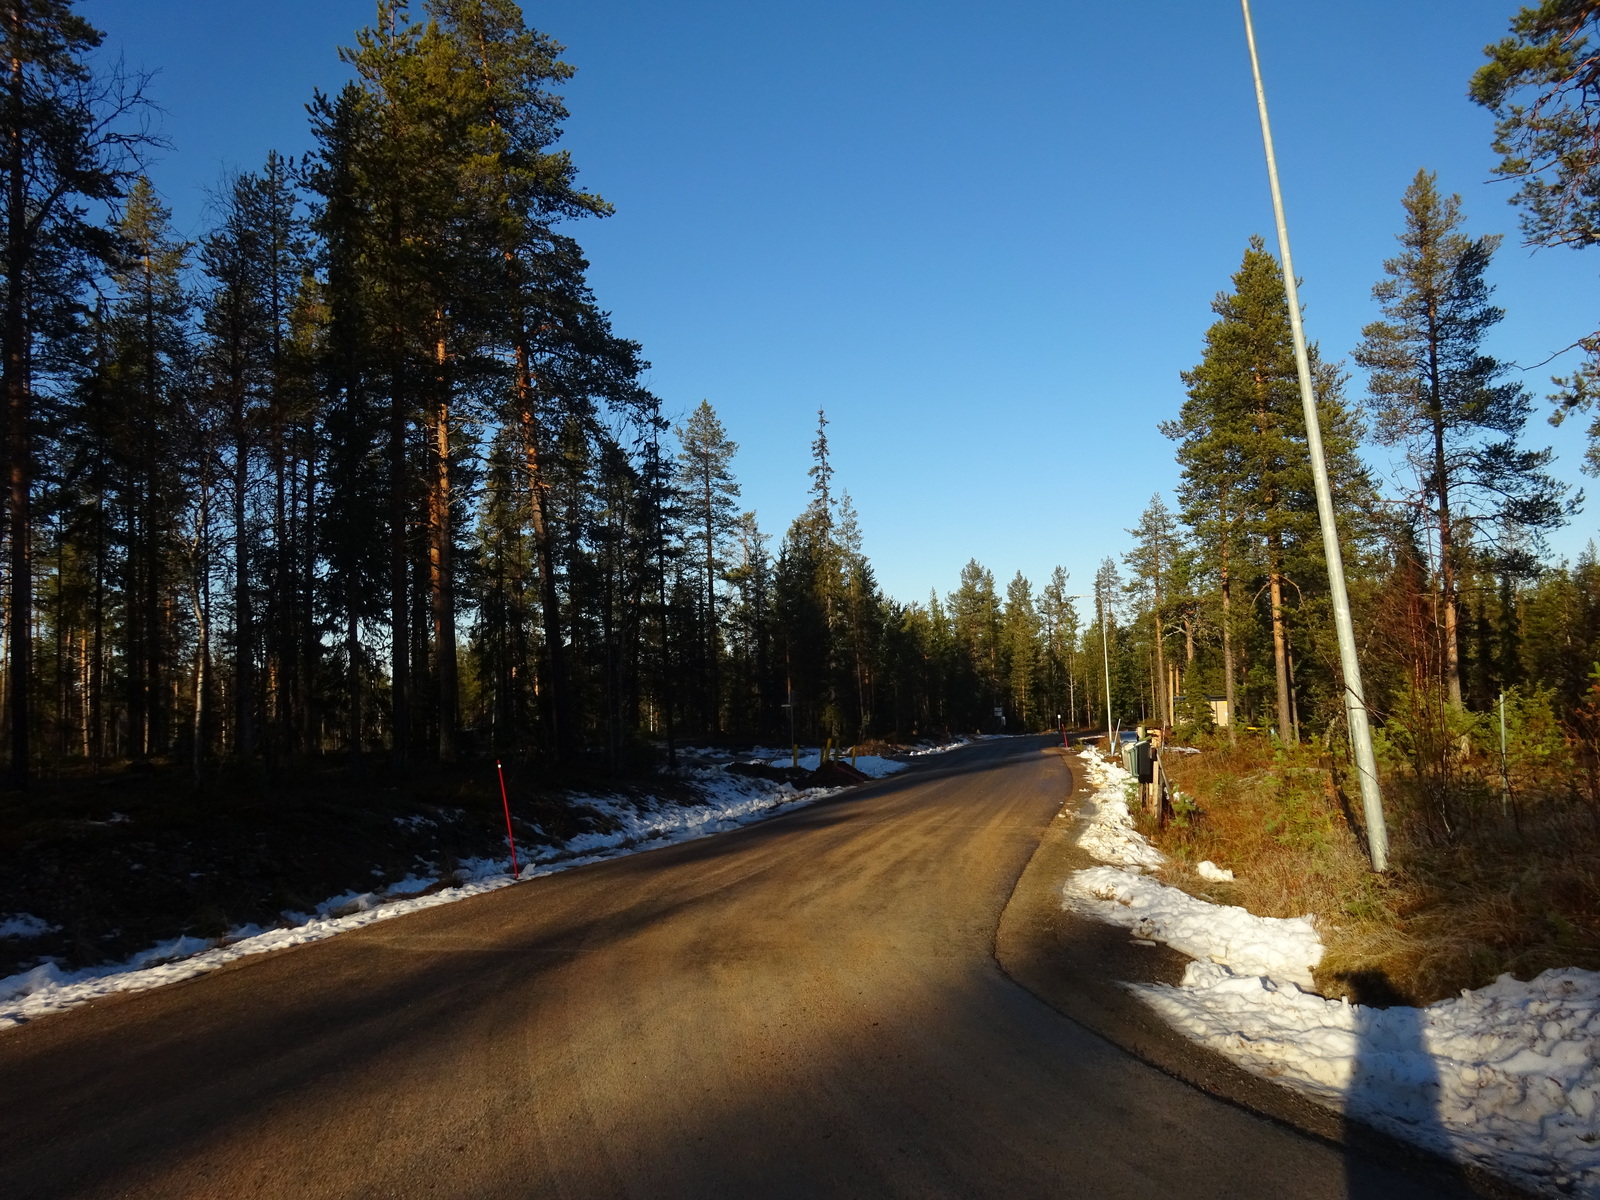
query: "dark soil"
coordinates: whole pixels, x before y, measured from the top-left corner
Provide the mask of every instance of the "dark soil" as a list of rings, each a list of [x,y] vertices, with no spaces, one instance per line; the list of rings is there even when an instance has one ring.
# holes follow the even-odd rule
[[[271,774],[258,765],[222,769],[198,786],[189,772],[169,763],[126,764],[98,773],[65,774],[38,784],[29,794],[0,794],[0,921],[16,913],[29,913],[59,929],[39,937],[0,937],[0,978],[53,958],[69,968],[117,960],[183,933],[213,939],[242,924],[277,924],[285,911],[311,912],[319,902],[344,892],[377,890],[410,874],[447,875],[463,858],[507,856],[505,819],[492,760],[449,768],[417,766],[400,775],[373,765],[356,774],[346,761]],[[519,851],[530,851],[606,825],[604,816],[567,799],[569,791],[689,799],[669,777],[550,777],[507,763],[506,780]]]

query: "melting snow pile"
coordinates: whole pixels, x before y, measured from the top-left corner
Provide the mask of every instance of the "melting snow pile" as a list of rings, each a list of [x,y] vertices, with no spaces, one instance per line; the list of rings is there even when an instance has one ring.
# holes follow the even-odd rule
[[[1111,865],[1074,873],[1063,888],[1066,907],[1130,929],[1139,938],[1166,942],[1194,958],[1179,986],[1133,985],[1132,990],[1181,1032],[1238,1063],[1377,1127],[1461,1162],[1472,1162],[1547,1193],[1600,1198],[1600,973],[1574,969],[1548,971],[1526,984],[1505,976],[1489,986],[1421,1009],[1400,1006],[1382,1009],[1328,1000],[1305,990],[1323,949],[1310,920],[1259,918],[1240,908],[1207,903],[1144,876],[1142,870],[1165,860],[1133,827],[1123,796],[1128,772],[1089,753],[1083,756],[1096,791],[1082,811],[1090,820],[1079,844]]]
[[[1074,873],[1064,890],[1071,906],[1092,916],[1130,929],[1136,937],[1164,942],[1196,959],[1226,964],[1247,975],[1263,975],[1313,986],[1312,971],[1322,957],[1323,947],[1309,918],[1279,919],[1254,916],[1242,907],[1214,905],[1148,878],[1109,866]]]
[[[1082,755],[1090,781],[1096,785],[1096,792],[1088,800],[1081,813],[1088,818],[1088,827],[1080,837],[1079,844],[1099,861],[1121,866],[1155,868],[1165,864],[1166,858],[1136,830],[1126,802],[1126,790],[1134,778],[1120,765],[1106,763],[1092,751]]]
[[[907,763],[874,755],[860,755],[853,758],[846,754],[835,755],[836,760],[850,764],[870,778],[879,779],[907,768]],[[821,751],[813,750],[799,756],[797,763],[792,753],[775,757],[770,760],[771,765],[780,767],[797,766],[802,769],[815,771],[821,764]]]
[[[1600,974],[1576,969],[1546,971],[1528,984],[1504,976],[1490,986],[1422,1008],[1377,1009],[1324,999],[1270,979],[1237,974],[1224,966],[1195,961],[1179,987],[1141,986],[1135,991],[1176,1028],[1258,1074],[1267,1075],[1380,1128],[1460,1161],[1471,1161],[1545,1191],[1600,1197]]]
[[[347,892],[318,904],[315,914],[284,912],[285,927],[266,929],[254,924],[234,929],[222,940],[210,940],[189,936],[168,940],[119,963],[66,971],[51,962],[0,980],[0,1029],[118,992],[145,990],[206,973],[246,956],[322,940],[352,929],[494,890],[513,883],[508,859],[467,859],[448,881],[409,876],[378,892]],[[812,802],[838,789],[797,790],[787,783],[778,785],[710,770],[689,772],[704,800],[700,805],[666,805],[643,811],[620,799],[578,796],[573,800],[609,817],[614,830],[581,834],[562,845],[524,852],[518,878],[531,879],[575,866],[729,830]],[[27,936],[37,918],[23,914],[0,923],[13,936]]]
[[[970,743],[972,739],[962,736],[948,742],[916,747],[906,751],[907,756],[923,756],[948,752]]]
[[[26,913],[12,915],[0,920],[0,937],[10,937],[24,939],[38,937],[54,931],[59,927],[50,925],[39,917]]]

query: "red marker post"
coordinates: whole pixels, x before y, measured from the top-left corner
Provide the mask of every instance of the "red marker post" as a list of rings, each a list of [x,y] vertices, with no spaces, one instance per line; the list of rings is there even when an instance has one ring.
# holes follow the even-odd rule
[[[496,764],[505,815],[508,840],[510,850],[513,880],[518,876],[516,851],[502,764],[498,759]]]

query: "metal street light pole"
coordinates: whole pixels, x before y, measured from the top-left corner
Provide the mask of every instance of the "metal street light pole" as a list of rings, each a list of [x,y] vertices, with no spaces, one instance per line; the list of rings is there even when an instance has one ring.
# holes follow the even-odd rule
[[[1100,592],[1098,582],[1096,596],[1101,626],[1105,680],[1105,689],[1107,732],[1107,751],[1114,755],[1117,748],[1111,745],[1113,733],[1111,694],[1111,684],[1109,670],[1108,627],[1108,616],[1107,605],[1103,602]]]
[[[1100,583],[1096,580],[1096,592],[1092,596],[1096,600],[1097,614],[1101,626],[1104,669],[1105,674],[1106,730],[1108,750],[1112,749],[1111,740],[1113,732],[1109,666],[1109,656],[1107,632],[1107,613],[1102,601]],[[1090,598],[1089,594],[1077,594],[1063,599]]]
[[[1329,480],[1323,449],[1319,417],[1311,374],[1263,84],[1260,70],[1249,0],[1241,0],[1271,191],[1302,403],[1344,681],[1347,721],[1361,789],[1373,870],[1382,871],[1387,867],[1388,840],[1366,706],[1362,685]]]

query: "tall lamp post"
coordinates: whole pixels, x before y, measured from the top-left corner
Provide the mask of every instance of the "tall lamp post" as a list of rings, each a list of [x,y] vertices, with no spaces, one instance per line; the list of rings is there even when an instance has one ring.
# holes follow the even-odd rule
[[[1096,600],[1097,616],[1101,627],[1105,686],[1107,750],[1112,750],[1111,741],[1113,729],[1110,684],[1109,659],[1106,611],[1102,603],[1101,590],[1097,581],[1097,589],[1092,598]],[[1091,598],[1090,594],[1076,594],[1063,599]]]
[[[1359,778],[1373,870],[1382,872],[1387,867],[1388,842],[1367,709],[1363,691],[1330,486],[1321,437],[1320,421],[1313,387],[1271,131],[1251,15],[1249,0],[1241,0],[1273,206],[1309,451],[1345,687],[1344,694],[1347,722]]]

